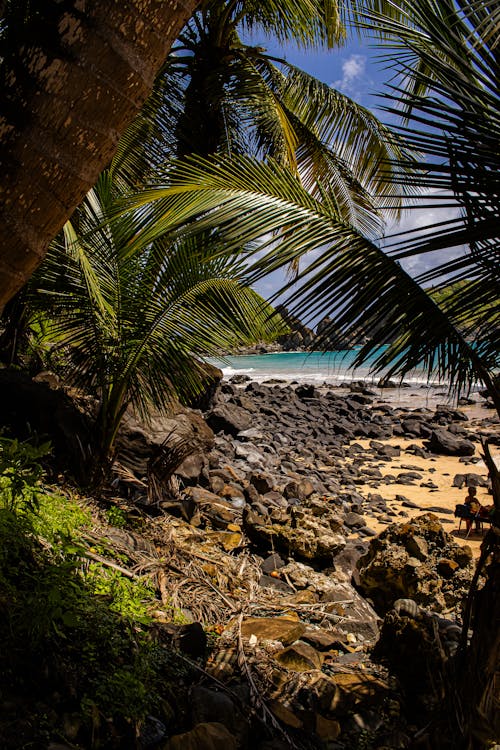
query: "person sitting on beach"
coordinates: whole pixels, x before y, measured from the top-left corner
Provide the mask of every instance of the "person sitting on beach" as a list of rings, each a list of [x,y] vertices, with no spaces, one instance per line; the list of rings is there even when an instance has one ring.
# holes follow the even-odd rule
[[[471,515],[470,517],[465,519],[466,521],[467,532],[469,532],[472,526],[473,520],[475,520],[476,527],[476,531],[481,531],[481,505],[477,499],[476,495],[477,491],[475,486],[468,486],[468,494],[463,502],[467,507]]]

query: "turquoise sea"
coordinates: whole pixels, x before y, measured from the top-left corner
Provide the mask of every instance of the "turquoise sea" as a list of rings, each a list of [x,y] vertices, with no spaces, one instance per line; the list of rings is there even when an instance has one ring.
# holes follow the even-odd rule
[[[263,354],[228,356],[223,359],[209,359],[208,361],[222,369],[227,380],[234,374],[244,374],[249,376],[252,380],[260,382],[271,379],[295,380],[301,382],[340,384],[354,380],[361,380],[377,383],[382,375],[371,375],[369,363],[353,370],[353,364],[356,354],[355,350],[330,352],[284,352]],[[415,386],[430,384],[424,371],[416,371],[405,378],[405,382]],[[438,381],[430,381],[433,385]]]

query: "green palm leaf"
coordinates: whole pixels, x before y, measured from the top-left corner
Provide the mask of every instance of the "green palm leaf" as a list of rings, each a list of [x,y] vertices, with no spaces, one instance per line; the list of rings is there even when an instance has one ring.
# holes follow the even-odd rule
[[[96,429],[102,460],[109,455],[123,414],[130,404],[146,417],[151,406],[162,409],[174,393],[186,395],[199,392],[203,383],[203,370],[195,359],[261,340],[271,340],[286,330],[282,320],[263,299],[247,285],[244,265],[236,256],[230,257],[221,248],[221,241],[214,230],[208,237],[199,232],[185,236],[177,229],[169,234],[157,232],[153,242],[144,232],[140,237],[138,218],[128,212],[112,222],[118,191],[105,173],[75,215],[73,222],[65,227],[64,244],[54,244],[37,280],[36,294],[49,301],[52,321],[50,339],[66,349],[67,380],[96,395],[99,405]]]
[[[305,190],[296,176],[275,163],[264,164],[245,158],[212,161],[193,158],[172,166],[164,183],[128,200],[125,206],[138,210],[142,224],[137,237],[154,238],[154,232],[171,230],[178,224],[195,220],[196,231],[217,226],[224,237],[224,251],[237,253],[244,243],[259,241],[260,258],[253,262],[250,272],[253,281],[314,251],[314,258],[284,290],[291,294],[287,305],[296,313],[307,311],[313,317],[336,314],[336,326],[353,335],[359,330],[372,332],[372,339],[358,354],[357,364],[374,354],[381,345],[390,345],[376,360],[374,370],[389,369],[389,375],[403,376],[418,366],[424,366],[430,375],[449,376],[456,390],[464,389],[476,376],[491,383],[491,374],[498,365],[497,332],[500,307],[490,316],[474,315],[473,292],[461,296],[451,295],[442,307],[401,267],[398,261],[346,222],[330,201],[322,202]],[[470,341],[460,323],[466,313],[472,313],[476,341]],[[480,273],[477,261],[468,253],[464,253],[462,263]],[[273,234],[280,230],[279,243]]]

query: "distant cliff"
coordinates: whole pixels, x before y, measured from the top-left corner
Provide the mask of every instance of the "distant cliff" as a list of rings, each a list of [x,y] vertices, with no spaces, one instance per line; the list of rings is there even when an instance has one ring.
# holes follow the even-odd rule
[[[306,326],[296,317],[292,315],[282,306],[278,306],[277,310],[281,315],[290,328],[290,333],[279,337],[277,341],[284,351],[303,350],[338,350],[349,349],[363,341],[364,335],[348,336],[336,326],[333,318],[325,317],[319,322],[315,330]]]
[[[277,338],[275,342],[271,344],[260,343],[251,347],[243,347],[232,353],[247,354],[258,354],[285,351],[312,351],[319,350],[330,351],[351,349],[355,346],[365,343],[369,338],[368,334],[360,329],[349,335],[340,329],[333,318],[327,316],[318,323],[314,330],[301,322],[299,318],[293,315],[283,306],[277,306],[276,309],[290,328],[290,332]],[[230,352],[222,352],[226,355]]]

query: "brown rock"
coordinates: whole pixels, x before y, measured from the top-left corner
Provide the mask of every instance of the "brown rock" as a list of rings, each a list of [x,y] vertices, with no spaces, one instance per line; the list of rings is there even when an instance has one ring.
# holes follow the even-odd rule
[[[339,722],[334,720],[328,719],[316,713],[315,730],[316,734],[324,741],[333,741],[337,739],[340,734],[341,730]]]
[[[445,578],[451,578],[459,567],[459,564],[455,561],[450,559],[442,558],[438,563],[437,568],[439,573]]]
[[[271,516],[265,516],[248,507],[244,509],[243,518],[245,529],[250,538],[258,542],[266,541],[278,549],[295,555],[306,560],[329,561],[342,550],[346,542],[345,536],[341,533],[342,521],[333,511],[324,504],[309,508],[302,506],[292,508],[291,512],[283,509],[273,509]]]
[[[192,721],[196,725],[204,723],[219,723],[223,725],[239,740],[240,744],[245,745],[249,729],[249,718],[247,713],[246,717],[235,704],[231,697],[224,692],[198,685],[193,687],[190,692],[190,709]]]
[[[288,726],[295,729],[300,729],[303,725],[302,721],[291,708],[283,702],[277,699],[274,699],[268,702],[268,705],[273,714],[281,721]]]
[[[277,661],[288,669],[299,672],[303,672],[321,668],[323,660],[322,656],[309,644],[300,641],[292,645],[275,654],[274,657]]]
[[[339,633],[332,631],[328,631],[318,628],[314,628],[308,627],[305,633],[302,635],[301,639],[319,651],[327,651],[333,649],[340,649],[344,650],[345,644],[345,636]]]
[[[393,524],[371,541],[367,553],[358,560],[360,588],[374,603],[379,614],[387,612],[398,598],[412,599],[419,605],[432,608],[436,612],[442,611],[462,601],[468,590],[473,573],[472,557],[467,550],[463,552],[452,536],[445,532],[437,517],[430,512],[402,524]]]
[[[289,597],[287,598],[287,602],[298,604],[309,604],[318,602],[318,595],[310,589],[305,589],[301,591],[298,591]]]
[[[291,644],[302,636],[306,629],[305,624],[297,620],[282,617],[280,618],[247,618],[242,623],[241,630],[243,637],[249,637],[254,634],[260,641],[279,641],[285,646]]]
[[[205,465],[205,460],[203,454],[199,453],[193,453],[185,459],[175,471],[175,474],[183,479],[189,480],[198,479]]]
[[[207,531],[207,536],[210,540],[223,547],[224,550],[229,552],[240,547],[243,541],[243,537],[241,533],[228,531]]]
[[[217,722],[200,723],[191,730],[187,732],[173,737],[163,746],[162,750],[237,750],[237,742],[235,738],[224,725]]]
[[[406,549],[409,555],[415,558],[420,561],[425,560],[428,555],[429,550],[428,545],[426,541],[423,537],[416,535],[417,536],[410,537],[406,545]]]
[[[346,709],[358,704],[369,705],[381,705],[389,692],[389,688],[388,684],[369,673],[352,672],[354,673],[336,673],[333,678],[339,689],[335,708],[339,710]]]
[[[460,568],[463,568],[469,566],[473,560],[473,552],[470,546],[464,545],[465,546],[460,546],[455,550],[454,557]]]

